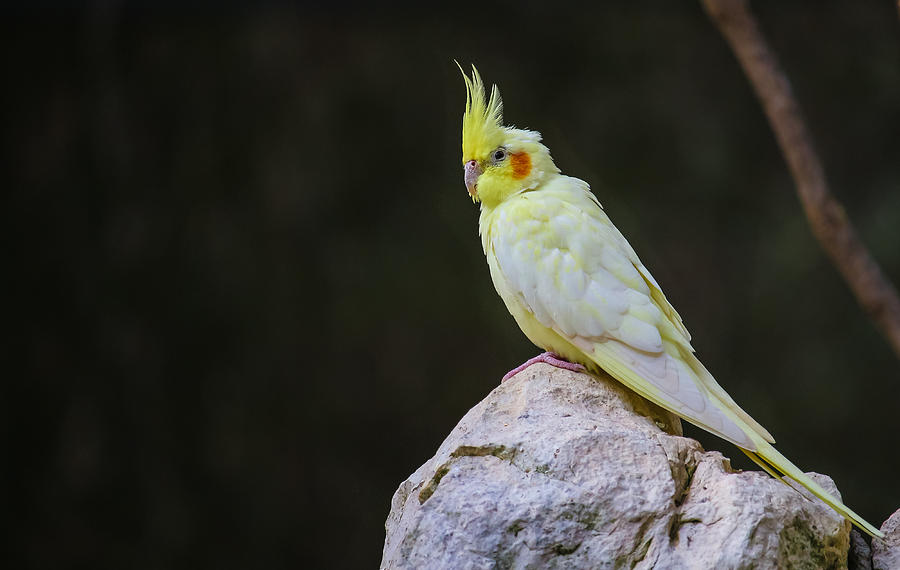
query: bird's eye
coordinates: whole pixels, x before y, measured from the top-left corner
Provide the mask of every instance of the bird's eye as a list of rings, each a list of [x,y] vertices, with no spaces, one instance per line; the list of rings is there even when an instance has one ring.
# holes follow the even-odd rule
[[[492,152],[492,160],[496,163],[501,161],[505,159],[507,155],[507,150],[501,147]]]

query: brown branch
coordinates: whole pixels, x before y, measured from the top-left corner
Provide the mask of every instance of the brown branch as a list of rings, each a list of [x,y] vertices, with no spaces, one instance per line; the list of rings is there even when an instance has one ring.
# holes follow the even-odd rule
[[[879,328],[895,352],[900,358],[900,300],[894,287],[887,279],[860,239],[841,205],[830,192],[821,162],[814,149],[807,129],[787,78],[759,28],[746,0],[702,0],[705,9],[731,47],[759,98],[788,164],[807,218],[813,233],[842,275],[864,310]]]

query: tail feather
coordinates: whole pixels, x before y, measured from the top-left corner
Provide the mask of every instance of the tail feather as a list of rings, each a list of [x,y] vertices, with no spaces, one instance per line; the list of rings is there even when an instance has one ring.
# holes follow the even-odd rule
[[[774,441],[769,432],[742,410],[692,354],[679,350],[682,360],[666,352],[673,362],[686,364],[691,378],[678,374],[674,389],[666,389],[664,374],[652,366],[659,363],[652,356],[619,342],[595,343],[589,340],[575,338],[570,341],[570,350],[563,350],[561,354],[582,354],[587,358],[575,359],[596,374],[603,370],[638,394],[690,422],[736,445],[769,475],[786,483],[782,477],[787,477],[801,485],[837,512],[873,537],[884,538],[883,534],[806,475],[771,445]],[[695,395],[683,380],[693,382],[711,404],[699,412],[689,405],[688,398]]]
[[[742,410],[718,384],[701,363],[691,354],[687,359],[703,385],[709,390],[714,400],[726,413],[731,412],[733,421],[746,433],[756,446],[755,451],[738,446],[749,458],[771,476],[787,484],[783,477],[787,477],[803,486],[830,507],[873,537],[884,538],[884,534],[815,482],[771,445],[774,441],[769,432]]]
[[[873,537],[884,539],[884,534],[827,491],[802,471],[767,442],[760,438],[756,441],[757,449],[754,453],[742,449],[753,461],[771,475],[783,481],[773,470],[795,481],[804,487],[834,510],[856,525],[865,532]]]
[[[778,473],[755,453],[739,447],[740,450],[757,465],[772,477],[786,484],[781,474]]]
[[[883,539],[884,534],[818,484],[772,446],[764,435],[760,433],[740,417],[724,402],[718,399],[717,404],[733,414],[732,419],[745,432],[755,445],[756,449],[751,450],[738,446],[746,455],[771,476],[787,484],[783,477],[786,477],[798,483],[838,513],[850,521],[872,537]]]

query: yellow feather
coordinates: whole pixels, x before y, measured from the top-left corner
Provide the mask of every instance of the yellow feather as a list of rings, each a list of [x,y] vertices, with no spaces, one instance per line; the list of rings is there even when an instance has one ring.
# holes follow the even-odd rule
[[[471,79],[467,76],[457,62],[466,84],[467,94],[467,99],[462,128],[462,138],[463,162],[478,157],[486,155],[500,145],[504,139],[504,131],[502,123],[502,101],[497,85],[492,86],[490,98],[486,97],[485,88],[477,69],[473,66]]]

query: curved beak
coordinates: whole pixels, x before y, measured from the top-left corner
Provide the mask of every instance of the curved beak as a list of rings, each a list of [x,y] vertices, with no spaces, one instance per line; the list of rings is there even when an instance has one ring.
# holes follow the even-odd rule
[[[479,163],[474,159],[467,162],[464,167],[464,178],[465,184],[469,193],[473,198],[476,196],[478,179],[483,171]]]

